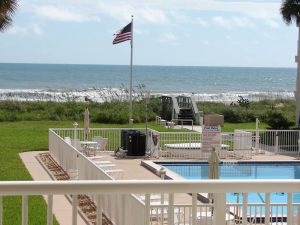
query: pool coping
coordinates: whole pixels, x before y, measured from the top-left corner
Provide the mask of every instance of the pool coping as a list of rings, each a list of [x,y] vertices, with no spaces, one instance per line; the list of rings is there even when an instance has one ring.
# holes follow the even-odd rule
[[[169,160],[142,160],[141,162],[141,166],[142,166],[145,168],[158,176],[159,176],[159,171],[162,167],[161,165],[157,164],[157,162],[165,162]],[[164,167],[164,169],[166,172],[165,179],[168,180],[186,180],[185,178],[172,171],[167,168]],[[209,203],[208,194],[209,193],[198,193],[197,196],[197,198],[200,202],[205,203]],[[181,161],[181,163],[186,162],[188,161]],[[199,161],[194,161],[195,163],[200,161],[198,160]],[[190,159],[189,161],[191,161]]]
[[[183,164],[181,163],[190,164],[208,164],[207,160],[194,160],[191,159],[187,160],[142,160],[141,162],[141,166],[142,166],[154,174],[158,175],[159,177],[159,171],[162,167],[161,163],[168,164]],[[288,163],[300,163],[300,160],[296,159],[298,160],[288,160],[272,161],[258,160],[246,161],[242,160],[232,161],[221,161],[221,164],[240,164],[272,164],[277,163],[281,164]],[[168,180],[186,180],[185,178],[181,176],[167,168],[163,167],[166,172],[165,179]],[[208,194],[209,193],[198,193],[198,200],[202,202],[203,203],[209,203]]]

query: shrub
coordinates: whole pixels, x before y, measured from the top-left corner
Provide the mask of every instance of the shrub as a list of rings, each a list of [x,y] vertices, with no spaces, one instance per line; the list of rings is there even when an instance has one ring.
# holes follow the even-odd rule
[[[249,100],[242,97],[243,96],[238,96],[239,98],[237,101],[238,105],[240,106],[248,109],[250,105],[250,104]]]
[[[265,118],[266,123],[270,126],[271,129],[289,129],[290,126],[294,125],[294,123],[288,120],[281,112],[275,111],[269,111],[266,116],[266,120]]]

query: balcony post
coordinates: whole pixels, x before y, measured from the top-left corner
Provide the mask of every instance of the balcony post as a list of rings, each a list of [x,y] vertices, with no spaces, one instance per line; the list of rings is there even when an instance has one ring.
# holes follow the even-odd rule
[[[174,225],[174,195],[173,193],[169,193],[169,199],[168,214],[168,225]]]
[[[96,202],[97,200],[96,204],[97,206],[96,217],[96,225],[102,225],[102,211],[101,200],[101,196],[99,195],[97,196],[96,197]]]
[[[243,225],[247,225],[247,211],[248,197],[248,193],[243,193],[242,197],[243,196],[242,212],[242,223]]]
[[[213,221],[213,225],[226,225],[226,194],[224,193],[214,193],[214,204]]]
[[[48,202],[47,206],[48,204],[47,211],[47,225],[53,225],[53,195],[48,195],[48,200],[47,204]]]
[[[0,225],[4,224],[3,223],[3,218],[2,220],[3,216],[3,198],[4,197],[0,196]]]
[[[72,225],[77,225],[77,215],[78,209],[77,211],[78,200],[78,196],[76,195],[72,195]]]
[[[197,193],[193,193],[192,196],[192,225],[196,225],[197,221]]]
[[[145,220],[144,224],[147,225],[151,224],[150,223],[150,209],[151,211],[150,206],[150,194],[146,194],[145,197]]]
[[[22,225],[27,225],[28,223],[28,196],[22,196]]]

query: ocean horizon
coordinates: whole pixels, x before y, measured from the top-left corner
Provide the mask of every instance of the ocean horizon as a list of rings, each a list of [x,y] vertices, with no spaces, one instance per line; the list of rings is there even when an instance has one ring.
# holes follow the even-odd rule
[[[277,98],[294,99],[294,94],[296,83],[296,68],[240,67],[184,66],[135,65],[133,68],[133,85],[136,92],[150,91],[151,95],[172,94],[177,94],[192,95],[199,101],[208,101],[229,102],[236,101],[239,95],[254,101],[265,99],[273,99]],[[31,101],[38,100],[65,101],[71,99],[79,101],[85,101],[86,99],[99,102],[110,100],[114,98],[126,99],[129,80],[129,65],[103,65],[81,64],[43,64],[21,63],[0,63],[0,99],[21,100],[27,100]]]

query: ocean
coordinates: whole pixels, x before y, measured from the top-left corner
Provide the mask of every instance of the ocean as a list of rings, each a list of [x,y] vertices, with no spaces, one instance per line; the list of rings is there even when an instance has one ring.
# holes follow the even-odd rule
[[[276,98],[293,99],[296,83],[296,68],[259,68],[237,67],[207,67],[185,66],[133,66],[133,85],[137,96],[139,92],[150,91],[151,95],[172,94],[193,95],[197,101],[210,101],[231,102],[237,100],[239,95],[254,101],[265,99],[272,99]],[[115,98],[124,99],[128,98],[129,66],[117,65],[106,65],[40,64],[18,64],[2,63],[0,66],[0,100],[7,99],[29,101],[40,100],[63,101],[72,99],[78,101],[83,101],[88,100],[100,102],[110,100]]]

